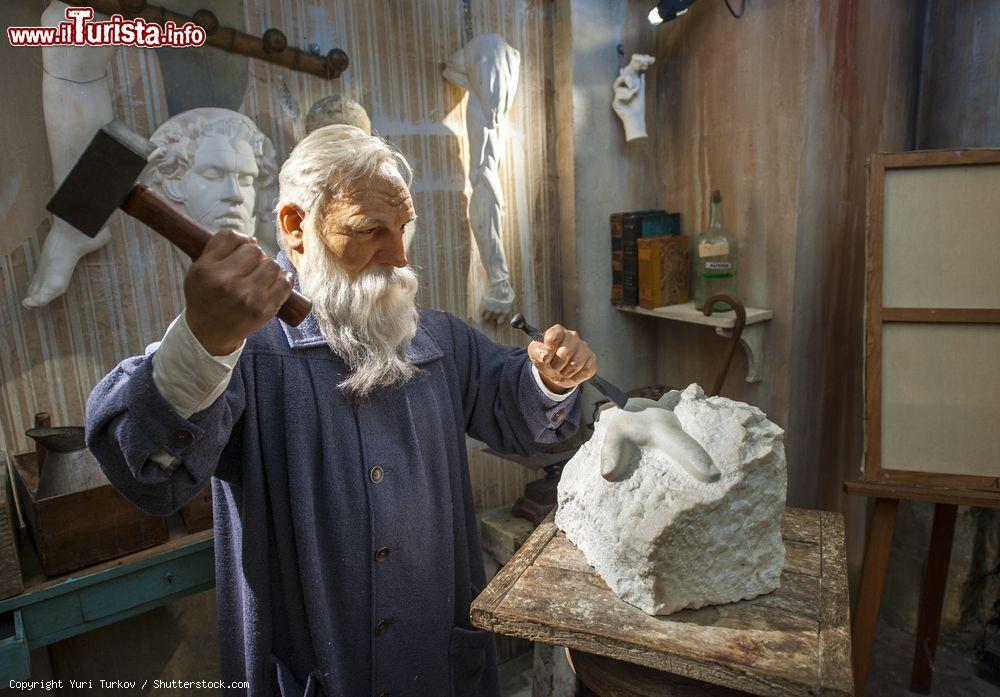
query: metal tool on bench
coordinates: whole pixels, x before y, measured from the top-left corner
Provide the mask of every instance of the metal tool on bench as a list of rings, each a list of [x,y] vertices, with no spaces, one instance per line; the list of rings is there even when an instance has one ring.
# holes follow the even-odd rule
[[[131,130],[115,119],[100,129],[48,203],[47,209],[90,237],[94,238],[117,208],[144,223],[195,260],[200,256],[213,232],[180,211],[154,190],[136,182],[156,148],[154,144]],[[276,315],[287,323],[296,327],[311,311],[311,302],[294,290]]]
[[[624,408],[627,401],[627,396],[621,390],[596,374],[589,381],[593,386],[610,399],[620,408]],[[522,330],[536,341],[543,342],[544,338],[540,331],[526,321],[523,315],[519,313],[513,317],[510,324],[513,328]]]

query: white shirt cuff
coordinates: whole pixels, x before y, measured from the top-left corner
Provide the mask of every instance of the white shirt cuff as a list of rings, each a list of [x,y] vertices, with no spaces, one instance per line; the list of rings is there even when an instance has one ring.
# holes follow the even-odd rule
[[[557,402],[563,401],[571,396],[579,388],[576,386],[571,390],[562,394],[554,393],[546,387],[541,378],[537,368],[534,364],[531,364],[531,369],[532,375],[538,387],[543,394],[550,399]]]
[[[234,352],[224,356],[212,356],[201,344],[191,331],[183,313],[171,323],[153,356],[153,381],[160,393],[182,417],[187,418],[211,405],[225,390],[245,345],[245,339]]]

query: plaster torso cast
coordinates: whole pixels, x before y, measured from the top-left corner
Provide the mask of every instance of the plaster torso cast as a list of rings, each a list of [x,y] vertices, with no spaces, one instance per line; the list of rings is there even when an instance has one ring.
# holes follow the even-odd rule
[[[645,71],[656,61],[653,56],[642,54],[633,54],[627,66],[621,69],[619,75],[613,83],[613,98],[612,105],[615,112],[623,122],[627,141],[647,137],[645,118]]]
[[[513,104],[518,82],[520,54],[501,37],[494,34],[476,36],[464,47],[452,55],[443,72],[444,77],[469,93],[466,117],[471,159],[469,179],[472,190],[469,202],[469,217],[481,259],[488,275],[489,289],[479,308],[481,318],[491,321],[503,321],[513,310],[514,294],[502,245],[503,194],[499,176],[504,116]]]
[[[256,194],[259,189],[266,188],[274,178],[276,167],[273,145],[248,116],[226,109],[208,107],[189,110],[167,120],[150,136],[157,149],[142,176],[142,182],[157,190],[180,207],[191,217],[213,231],[226,228],[250,235],[254,235],[258,211]],[[275,252],[276,240],[268,238],[257,240],[269,251]]]

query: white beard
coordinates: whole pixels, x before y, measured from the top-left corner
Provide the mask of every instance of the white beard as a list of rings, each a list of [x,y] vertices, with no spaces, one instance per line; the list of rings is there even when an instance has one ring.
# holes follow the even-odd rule
[[[320,331],[334,352],[342,358],[352,372],[339,386],[353,400],[360,400],[377,389],[405,383],[416,370],[406,357],[406,348],[416,333],[419,320],[415,304],[415,298],[419,283],[415,273],[411,268],[373,267],[365,270],[353,282],[339,265],[331,252],[315,235],[307,233],[306,252],[301,258],[298,269],[300,289],[311,301]]]

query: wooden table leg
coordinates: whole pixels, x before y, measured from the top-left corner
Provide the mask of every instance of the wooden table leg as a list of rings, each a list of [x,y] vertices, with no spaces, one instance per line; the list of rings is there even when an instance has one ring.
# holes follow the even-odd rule
[[[895,499],[876,498],[867,541],[852,631],[852,644],[855,697],[863,697],[868,674],[869,663],[886,571],[891,550],[892,540],[899,501]]]
[[[922,694],[930,694],[933,675],[933,665],[947,580],[957,515],[957,504],[936,504],[920,603],[916,635],[916,642],[910,690]]]

